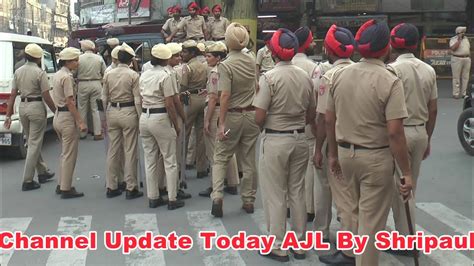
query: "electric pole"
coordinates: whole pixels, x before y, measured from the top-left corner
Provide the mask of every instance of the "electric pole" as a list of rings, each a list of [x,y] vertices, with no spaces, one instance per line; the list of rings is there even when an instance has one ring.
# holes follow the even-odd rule
[[[131,0],[128,0],[128,25],[131,25],[131,11],[132,9]]]

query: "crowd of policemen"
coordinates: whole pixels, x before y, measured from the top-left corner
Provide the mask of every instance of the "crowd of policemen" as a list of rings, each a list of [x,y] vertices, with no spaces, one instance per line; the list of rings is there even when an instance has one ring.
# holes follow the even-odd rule
[[[378,265],[378,252],[373,245],[375,233],[385,228],[389,210],[393,210],[396,230],[405,235],[409,234],[409,223],[414,224],[415,193],[421,162],[429,156],[437,112],[437,89],[435,69],[413,56],[420,38],[417,27],[407,23],[399,24],[390,31],[385,22],[370,20],[362,25],[355,36],[347,29],[332,24],[324,39],[324,50],[328,61],[317,63],[308,58],[314,51],[313,33],[305,26],[294,32],[281,28],[265,39],[266,45],[255,55],[248,49],[249,35],[247,28],[238,23],[230,23],[220,16],[221,6],[213,6],[214,24],[195,14],[199,8],[194,2],[187,6],[191,16],[181,19],[179,6],[169,9],[171,16],[162,30],[168,44],[156,44],[151,51],[151,61],[145,64],[140,74],[132,69],[135,54],[132,48],[114,38],[108,40],[111,50],[111,63],[107,68],[102,57],[94,53],[95,44],[88,40],[81,41],[81,51],[70,46],[59,53],[60,70],[53,76],[53,89],[50,97],[46,73],[39,68],[43,51],[37,44],[29,44],[25,49],[27,63],[16,71],[5,127],[8,127],[15,97],[21,95],[20,117],[28,139],[28,149],[22,190],[26,191],[41,187],[33,178],[36,170],[40,184],[46,182],[54,176],[40,156],[46,117],[45,103],[55,114],[53,126],[62,144],[57,192],[63,199],[84,196],[71,185],[77,157],[79,138],[87,133],[87,116],[80,110],[91,106],[95,140],[107,139],[106,198],[118,197],[125,191],[127,200],[143,197],[137,181],[139,141],[140,137],[145,159],[146,193],[151,208],[167,205],[169,210],[180,208],[191,195],[182,190],[186,151],[193,126],[196,133],[196,167],[199,178],[206,176],[209,167],[212,183],[199,195],[212,198],[211,215],[223,218],[224,193],[237,194],[239,184],[243,211],[253,214],[257,189],[259,185],[268,231],[277,238],[271,253],[263,256],[281,262],[289,261],[289,251],[295,259],[305,259],[304,250],[281,250],[289,215],[291,229],[303,241],[308,221],[313,223],[313,230],[322,231],[325,241],[330,241],[331,206],[334,201],[341,230],[370,236],[369,245],[362,255],[354,255],[350,249],[319,257],[323,263],[342,265]],[[411,250],[387,250],[398,255],[413,255]],[[358,63],[350,60],[356,50],[363,57]],[[405,215],[405,206],[410,206],[411,222]],[[103,108],[104,119],[100,118],[98,110]]]

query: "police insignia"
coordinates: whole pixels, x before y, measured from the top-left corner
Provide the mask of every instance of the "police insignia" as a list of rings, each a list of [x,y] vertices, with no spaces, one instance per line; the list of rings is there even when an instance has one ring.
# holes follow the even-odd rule
[[[212,85],[216,86],[218,82],[218,78],[214,76],[213,78],[212,76],[212,81],[211,79]]]
[[[325,86],[324,85],[320,85],[319,88],[319,94],[320,96],[324,95],[325,91]]]

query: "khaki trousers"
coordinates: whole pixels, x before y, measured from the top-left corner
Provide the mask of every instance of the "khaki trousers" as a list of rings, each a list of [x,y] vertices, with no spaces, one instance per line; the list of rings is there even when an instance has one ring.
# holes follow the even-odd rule
[[[365,266],[369,266],[378,265],[380,251],[376,249],[374,245],[376,233],[385,229],[388,215],[392,202],[394,182],[393,183],[394,165],[393,158],[390,149],[365,150],[361,149],[356,150],[343,148],[339,147],[338,151],[339,155],[339,159],[344,177],[349,182],[353,199],[351,203],[352,215],[350,226],[352,233],[360,235],[369,235],[369,240],[365,252],[361,255],[356,255],[356,265]]]
[[[315,138],[308,139],[307,137],[306,142],[308,146],[308,150],[309,158],[305,176],[305,197],[306,209],[307,213],[314,214],[315,212],[315,189],[316,169],[314,166],[313,158],[315,142]]]
[[[32,182],[34,177],[35,172],[35,168],[38,174],[43,174],[47,172],[48,168],[42,158],[41,153],[46,125],[47,120],[46,115],[46,111],[43,101],[39,102],[21,102],[19,109],[20,121],[27,139],[28,150],[25,162],[23,177],[23,182]]]
[[[160,189],[164,189],[166,186],[166,175],[163,158],[162,154],[160,153],[158,157],[157,167],[158,175],[158,184]],[[176,152],[177,163],[178,173],[180,173],[181,169],[182,151],[182,147],[183,143],[182,143],[184,131],[181,131],[180,134],[177,139]],[[178,123],[180,124],[180,128],[183,129],[183,123],[182,119],[178,117]],[[180,176],[178,176],[179,180]]]
[[[87,121],[88,117],[87,113],[90,107],[93,124],[94,135],[101,135],[101,130],[100,117],[98,111],[96,100],[101,98],[101,93],[102,87],[100,81],[79,81],[78,84],[78,110],[86,125],[89,123]],[[85,132],[81,132],[79,136],[84,137],[88,134]]]
[[[315,218],[313,222],[313,229],[317,231],[321,231],[324,238],[329,238],[329,229],[332,217],[332,193],[331,188],[329,184],[328,174],[327,159],[326,152],[323,152],[323,169],[318,169],[314,168],[316,176],[314,183],[314,198]],[[321,150],[326,151],[327,144],[325,141]]]
[[[58,178],[58,183],[62,191],[69,191],[71,188],[73,179],[73,175],[77,159],[78,150],[79,136],[78,129],[75,120],[73,116],[70,112],[61,112],[57,111],[54,117],[53,122],[53,126],[56,132],[61,143],[61,147],[62,149],[60,157],[60,166],[59,164],[60,172],[60,178]]]
[[[204,115],[205,101],[205,97],[195,94],[190,94],[190,106],[185,106],[186,114],[186,130],[187,128],[186,137],[186,143],[188,148],[189,141],[191,133],[191,129],[194,125],[196,137],[196,142],[195,146],[196,152],[196,171],[201,172],[207,171],[208,163],[206,160],[205,152],[205,148],[203,136]]]
[[[428,144],[428,137],[425,126],[418,126],[414,127],[404,127],[406,137],[410,163],[412,172],[413,186],[413,196],[409,201],[411,217],[413,225],[415,225],[415,208],[416,204],[415,199],[415,195],[422,159],[423,161],[423,156]],[[402,235],[409,235],[408,223],[406,215],[405,206],[403,199],[399,193],[398,186],[400,182],[401,173],[398,166],[394,176],[396,186],[394,186],[392,208],[395,225],[395,229]]]
[[[205,134],[204,136],[206,151],[206,155],[210,164],[212,169],[214,162],[214,152],[217,133],[218,125],[218,121],[220,109],[219,107],[216,107],[210,122],[209,131],[210,129],[210,135]],[[236,155],[234,154],[231,159],[227,167],[226,177],[228,186],[234,187],[239,184],[239,179],[238,172]],[[207,106],[204,113],[207,114]],[[212,179],[211,184],[212,186]]]
[[[471,63],[471,59],[469,57],[463,58],[458,57],[454,56],[451,56],[452,81],[453,83],[453,96],[462,95],[466,95],[467,88],[470,74]]]
[[[226,175],[229,162],[235,153],[240,153],[242,161],[242,166],[243,176],[241,180],[241,198],[244,203],[254,203],[256,194],[258,178],[256,168],[256,163],[255,159],[256,153],[256,143],[260,132],[259,128],[255,122],[255,112],[245,112],[241,113],[235,112],[228,112],[226,119],[226,129],[229,129],[228,139],[224,141],[218,141],[215,143],[214,158],[214,163],[212,173],[213,191],[211,195],[212,200],[223,198],[224,179]]]
[[[187,150],[186,161],[186,165],[195,165],[196,161],[196,141],[197,135],[196,131],[194,127],[192,127],[192,128],[188,130],[192,131],[190,133],[189,139],[187,143]]]
[[[147,195],[149,199],[158,199],[159,197],[158,166],[157,168],[158,157],[161,152],[162,153],[166,176],[166,181],[168,193],[168,197],[170,201],[176,201],[178,176],[177,160],[176,155],[176,146],[177,136],[167,113],[161,114],[150,114],[142,113],[140,120],[140,134],[144,151],[147,186]]]
[[[260,186],[262,193],[262,201],[269,233],[276,236],[272,252],[281,256],[287,255],[287,251],[281,250],[281,245],[286,232],[286,218],[287,198],[289,204],[291,215],[291,230],[295,232],[299,240],[305,239],[306,223],[307,217],[305,204],[301,204],[305,199],[305,181],[304,174],[306,170],[308,162],[308,150],[306,140],[305,134],[267,134],[263,133],[260,148],[259,170],[260,180]]]
[[[107,188],[114,190],[118,189],[118,183],[121,173],[125,173],[124,178],[127,184],[127,190],[131,191],[138,188],[137,181],[138,156],[137,151],[139,129],[138,126],[138,117],[135,106],[119,108],[110,107],[107,113],[107,122],[109,141],[107,160]]]
[[[105,146],[106,150],[106,155],[107,155],[109,147],[109,140],[107,124],[106,117],[105,115],[100,115],[101,123],[102,126],[101,129],[104,135]],[[123,168],[120,168],[116,169],[118,177],[118,183],[122,183],[124,180],[124,175]],[[124,157],[123,150],[119,150],[119,153],[116,160],[120,162],[120,165],[123,165],[123,159]]]

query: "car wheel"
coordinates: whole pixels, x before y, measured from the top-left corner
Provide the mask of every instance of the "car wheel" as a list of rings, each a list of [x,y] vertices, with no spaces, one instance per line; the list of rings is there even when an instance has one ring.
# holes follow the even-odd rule
[[[472,156],[474,156],[474,107],[472,107],[464,110],[461,114],[458,120],[457,130],[459,139],[465,151]]]
[[[19,138],[18,146],[15,146],[10,149],[12,149],[11,152],[13,158],[16,159],[25,159],[27,154],[27,143],[26,136],[23,132]]]

